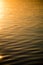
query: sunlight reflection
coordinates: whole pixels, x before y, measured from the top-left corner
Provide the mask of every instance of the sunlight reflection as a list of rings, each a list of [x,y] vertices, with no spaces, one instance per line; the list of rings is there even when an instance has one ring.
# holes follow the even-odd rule
[[[0,0],[0,19],[2,19],[4,15],[4,12],[3,14],[4,10],[4,4],[3,0]]]
[[[0,29],[4,28],[3,27],[3,22],[2,22],[4,15],[4,1],[2,0],[0,0]],[[1,58],[1,57],[0,56],[0,58]]]
[[[4,56],[0,55],[0,60],[4,58],[2,57]]]

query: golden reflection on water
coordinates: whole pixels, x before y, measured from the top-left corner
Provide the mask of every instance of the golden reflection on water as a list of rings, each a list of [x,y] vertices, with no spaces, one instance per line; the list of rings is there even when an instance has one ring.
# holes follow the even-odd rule
[[[0,18],[1,20],[4,15],[4,12],[3,14],[4,11],[3,5],[4,6],[3,2],[4,4],[3,0],[0,0]]]
[[[29,3],[28,0],[24,0],[26,1],[22,0],[21,1],[19,0],[0,0],[0,29],[4,30],[2,29],[7,28],[13,25],[23,26],[21,27],[29,25],[28,26],[30,27],[36,25],[37,23],[37,20],[36,22],[34,21],[30,21],[32,20],[27,18],[30,17],[31,17],[35,15],[39,15],[39,9],[41,9],[41,6],[38,5],[41,4],[38,2],[32,2],[32,0],[31,1],[29,0]],[[9,30],[10,30],[10,29],[9,28]],[[39,3],[39,4],[38,4],[38,3]],[[36,23],[36,24],[35,24],[35,23]]]
[[[3,58],[2,54],[1,56],[0,54],[0,60],[4,59]]]
[[[0,55],[0,59],[3,59],[5,56],[7,60],[7,56],[6,55],[14,55],[14,59],[16,54],[18,59],[19,55],[21,57],[25,56],[24,57],[26,56],[26,58],[29,54],[30,52],[30,54],[29,58],[32,54],[33,55],[32,58],[34,55],[34,53],[36,53],[40,51],[39,49],[41,48],[36,44],[40,44],[38,43],[40,42],[42,37],[41,38],[42,35],[43,34],[38,32],[43,29],[41,29],[43,26],[41,18],[43,14],[42,13],[42,8],[43,6],[39,3],[41,2],[36,2],[37,0],[36,1],[32,0],[34,1],[30,0],[0,0],[0,50],[1,48],[0,54],[2,50],[3,54],[5,54],[4,56]],[[12,60],[12,56],[11,59],[9,60]],[[29,53],[27,52],[30,51]],[[36,58],[36,55],[35,56]],[[6,60],[5,61],[6,63]]]
[[[2,0],[0,0],[0,29],[4,28],[3,27],[3,25],[4,21],[2,21],[4,16],[4,1]]]
[[[40,21],[41,21],[41,18],[39,18],[39,15],[41,17],[43,15],[43,13],[42,13],[42,8],[43,6],[40,4],[40,2],[36,1],[29,0],[29,1],[28,0],[0,0],[0,34],[10,34],[10,32],[16,33],[15,34],[20,34],[20,33],[23,34],[24,33],[23,31],[24,31],[24,29],[26,29],[26,28],[32,28],[33,27],[34,28],[34,27],[37,28],[37,27],[40,27]],[[17,28],[19,28],[18,30]],[[26,32],[26,30],[25,31]],[[36,27],[35,26],[36,26]],[[14,31],[15,30],[15,31]],[[33,31],[34,32],[34,31]],[[30,35],[31,35],[31,34]]]

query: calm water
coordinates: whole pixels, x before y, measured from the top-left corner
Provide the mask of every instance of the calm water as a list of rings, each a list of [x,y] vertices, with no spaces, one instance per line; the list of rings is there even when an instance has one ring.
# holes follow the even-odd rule
[[[3,7],[2,5],[2,10],[0,14],[0,57],[2,56],[2,58],[0,58],[0,62],[1,65],[20,65],[18,64],[23,65],[31,65],[34,64],[32,65],[36,64],[40,64],[38,63],[42,64],[43,62],[43,2],[41,1],[35,0],[37,1],[33,0],[28,1],[30,0],[1,0],[3,1],[0,0],[1,3],[2,1]]]

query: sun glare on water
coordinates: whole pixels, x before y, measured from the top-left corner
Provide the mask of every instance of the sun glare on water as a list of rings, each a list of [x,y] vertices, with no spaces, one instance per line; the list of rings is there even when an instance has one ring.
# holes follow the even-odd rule
[[[4,15],[4,4],[3,0],[0,0],[0,29],[2,29],[2,25],[4,23],[2,22]]]
[[[3,5],[4,7],[4,2],[1,0],[0,1],[0,19],[2,19],[4,15],[3,10],[4,12],[4,8]]]
[[[2,57],[4,56],[0,55],[0,60],[4,58]]]

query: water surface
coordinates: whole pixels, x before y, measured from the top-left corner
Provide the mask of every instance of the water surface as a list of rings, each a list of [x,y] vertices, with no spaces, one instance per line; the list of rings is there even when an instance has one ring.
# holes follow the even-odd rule
[[[40,64],[42,64],[43,63],[42,59],[43,61],[43,1],[35,0],[1,0],[3,1],[0,0],[1,3],[3,4],[2,7],[0,5],[0,9],[1,7],[2,9],[2,11],[0,13],[0,57],[2,56],[2,60],[1,57],[0,59],[0,64],[5,65],[20,65],[18,64],[25,65]]]

